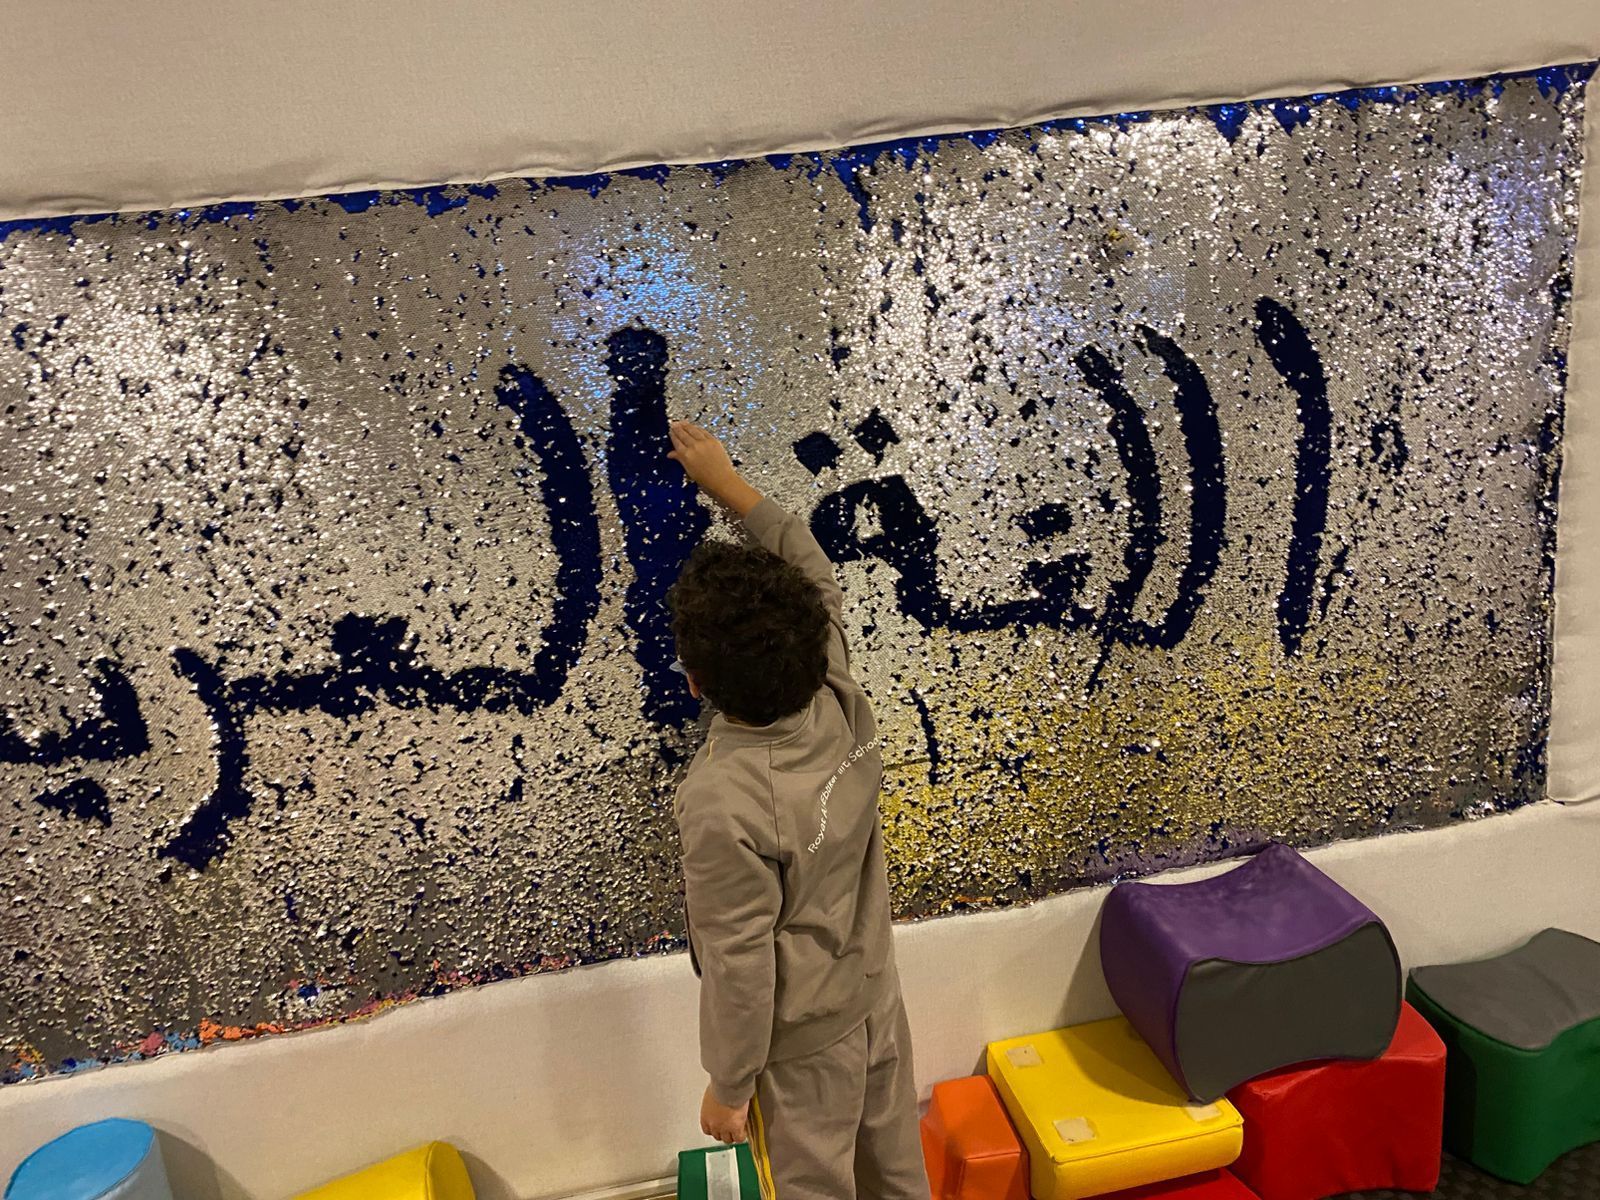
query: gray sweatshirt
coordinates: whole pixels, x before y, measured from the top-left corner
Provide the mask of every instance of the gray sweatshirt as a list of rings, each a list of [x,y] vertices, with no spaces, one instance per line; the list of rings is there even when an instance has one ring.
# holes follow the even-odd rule
[[[701,974],[700,1035],[702,1061],[719,1102],[735,1108],[749,1100],[764,1065],[824,1049],[857,1028],[894,977],[886,868],[877,802],[883,769],[875,722],[867,696],[851,676],[841,621],[842,594],[829,561],[803,522],[765,498],[744,520],[760,544],[798,567],[819,586],[830,620],[827,681],[802,712],[763,727],[739,726],[718,714],[678,791],[675,809],[681,833],[691,944]]]

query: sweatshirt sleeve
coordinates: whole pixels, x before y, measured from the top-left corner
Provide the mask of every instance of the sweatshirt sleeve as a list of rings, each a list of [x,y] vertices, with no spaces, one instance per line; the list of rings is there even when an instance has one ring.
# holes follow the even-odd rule
[[[700,1035],[702,1065],[710,1076],[716,1100],[733,1108],[751,1099],[757,1077],[767,1062],[774,1016],[776,969],[774,932],[783,899],[778,862],[761,854],[758,838],[735,817],[713,806],[691,805],[680,822],[687,908],[691,915],[691,935],[701,968]]]
[[[837,659],[836,665],[848,672],[848,649],[842,626],[843,595],[832,564],[804,521],[784,509],[770,498],[764,498],[744,518],[745,527],[763,547],[798,568],[819,587],[832,629],[829,651],[830,659]]]

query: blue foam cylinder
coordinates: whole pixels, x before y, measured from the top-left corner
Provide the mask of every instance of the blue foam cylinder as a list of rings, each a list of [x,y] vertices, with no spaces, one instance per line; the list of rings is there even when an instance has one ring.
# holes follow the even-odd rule
[[[5,1191],[5,1200],[173,1200],[154,1130],[142,1122],[117,1118],[108,1119],[78,1127],[45,1144],[23,1161],[14,1173]]]

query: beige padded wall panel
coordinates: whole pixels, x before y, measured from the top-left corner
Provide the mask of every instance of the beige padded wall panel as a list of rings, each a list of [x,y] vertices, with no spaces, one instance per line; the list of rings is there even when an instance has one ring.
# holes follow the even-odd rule
[[[1587,119],[1586,158],[1569,368],[1557,545],[1555,646],[1548,792],[1552,798],[1570,803],[1600,799],[1600,119],[1591,106]]]
[[[376,186],[418,185],[830,147],[905,134],[1021,124],[1052,116],[1305,92],[1355,84],[1450,78],[1582,59],[1600,53],[1600,5],[1593,0],[1352,0],[1314,5],[1258,0],[1175,6],[1168,0],[809,0],[805,3],[475,0],[462,6],[421,0],[245,0],[221,6],[196,0],[8,0],[0,9],[5,65],[0,81],[0,217],[177,207],[221,199],[296,196]]]
[[[664,5],[625,0],[610,3],[430,5],[417,0],[355,0],[337,5],[258,0],[220,8],[183,0],[7,0],[1,25],[7,69],[0,73],[0,217],[141,208],[731,156],[1083,113],[1513,69],[1600,56],[1600,5],[1593,0],[1352,2],[1311,8],[1254,0],[1199,6],[1108,0],[998,5],[962,0]],[[0,1089],[0,1177],[36,1144],[85,1119],[141,1114],[160,1127],[179,1194],[272,1200],[432,1136],[461,1145],[484,1200],[546,1196],[664,1173],[676,1148],[695,1142],[694,980],[682,955],[502,983],[406,1007],[369,1022]],[[1538,806],[1484,822],[1324,848],[1312,857],[1388,920],[1409,963],[1503,950],[1543,923],[1600,936],[1600,807]],[[1101,892],[1092,889],[1021,909],[923,923],[897,931],[923,1083],[972,1070],[984,1040],[1109,1012],[1091,940]],[[1583,539],[1600,531],[1600,361],[1597,171],[1592,174],[1575,337],[1563,514],[1552,793],[1567,799],[1600,794],[1589,732],[1600,709],[1600,619],[1592,611],[1600,558]]]
[[[0,1179],[34,1145],[81,1121],[116,1115],[141,1115],[162,1131],[175,1194],[191,1200],[279,1200],[352,1168],[433,1137],[451,1140],[465,1153],[481,1200],[552,1196],[667,1175],[677,1149],[702,1143],[696,1122],[702,1088],[695,1038],[695,980],[682,954],[499,983],[405,1006],[367,1022],[202,1051],[0,1089]],[[1407,966],[1496,953],[1549,924],[1600,937],[1600,807],[1540,806],[1442,830],[1343,843],[1311,851],[1310,859],[1369,904],[1390,927]],[[897,945],[924,1097],[935,1080],[972,1073],[986,1041],[1109,1015],[1114,1011],[1099,968],[1094,926],[1105,888],[1055,897],[1031,907],[940,919],[897,929]],[[1225,863],[1172,874],[1177,882],[1227,868]]]

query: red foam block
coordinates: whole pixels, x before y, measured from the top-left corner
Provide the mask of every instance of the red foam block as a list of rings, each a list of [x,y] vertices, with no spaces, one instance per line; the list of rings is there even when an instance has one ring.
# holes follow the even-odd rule
[[[1231,1169],[1264,1200],[1315,1200],[1347,1192],[1383,1188],[1427,1192],[1436,1186],[1440,1171],[1446,1049],[1436,1033],[1410,1005],[1403,1005],[1397,1030],[1385,1054],[1370,1062],[1327,1062],[1275,1072],[1234,1088],[1228,1096],[1244,1117],[1243,1151]]]
[[[975,1076],[936,1084],[928,1112],[921,1124],[924,1153],[934,1200],[1028,1200],[1028,1157],[989,1077]]]

